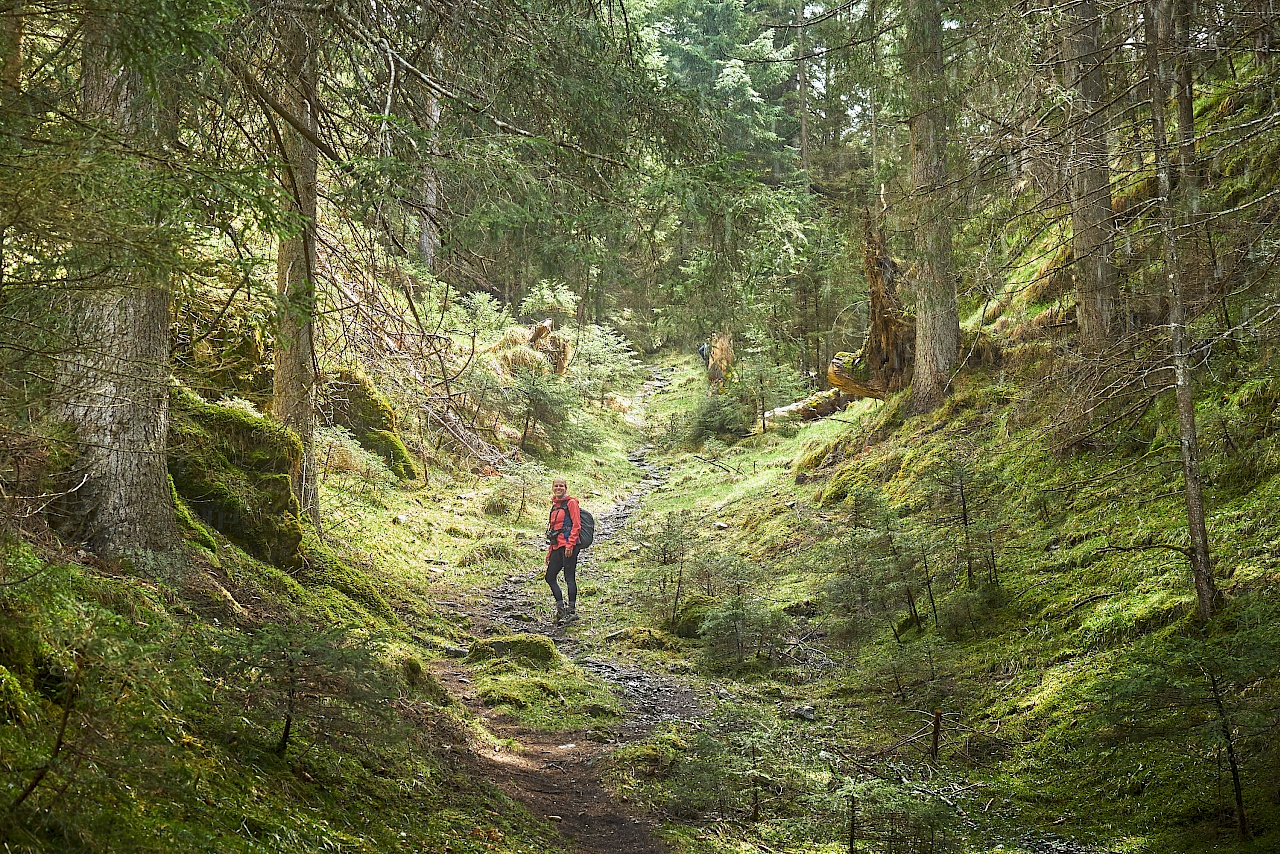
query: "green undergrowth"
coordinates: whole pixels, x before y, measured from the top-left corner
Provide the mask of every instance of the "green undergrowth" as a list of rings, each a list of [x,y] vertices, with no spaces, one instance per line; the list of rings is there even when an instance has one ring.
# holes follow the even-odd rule
[[[488,637],[473,644],[467,660],[473,667],[476,690],[485,705],[526,725],[550,732],[588,731],[592,736],[605,740],[608,736],[609,726],[620,719],[622,712],[619,702],[601,682],[570,663],[555,647],[551,639],[540,635],[520,634]]]
[[[1273,441],[1276,395],[1267,365],[1219,360],[1215,384],[1199,390],[1211,549],[1225,607],[1209,626],[1199,626],[1184,545],[1186,526],[1172,405],[1161,398],[1121,428],[1093,436],[1089,449],[1071,447],[1051,397],[981,373],[962,375],[952,398],[933,415],[905,419],[901,400],[862,404],[829,421],[694,450],[674,445],[653,460],[671,467],[622,542],[605,548],[609,576],[601,599],[634,603],[610,612],[628,626],[592,635],[593,641],[676,672],[694,671],[747,711],[732,726],[673,727],[630,749],[615,767],[615,783],[667,816],[673,851],[722,852],[753,843],[816,852],[838,844],[852,801],[872,834],[899,827],[903,850],[952,850],[909,847],[912,834],[943,833],[954,850],[1023,852],[1037,835],[1066,836],[1119,851],[1269,850],[1280,832],[1275,728],[1280,712],[1277,529],[1271,510],[1280,492]],[[1230,732],[1255,842],[1238,845],[1226,732]],[[694,637],[674,619],[677,595],[704,608]],[[743,748],[753,739],[773,750],[752,769],[743,769]],[[676,399],[701,367],[689,362],[677,370]],[[770,794],[757,806],[743,798],[757,779]],[[934,710],[940,712],[938,757],[929,756]]]
[[[281,852],[344,851],[553,852],[561,849],[553,831],[460,764],[451,750],[473,738],[471,725],[424,665],[430,653],[393,625],[337,625],[288,574],[252,560],[223,539],[220,584],[249,606],[240,621],[217,619],[194,581],[172,585],[88,566],[52,562],[16,540],[5,540],[0,600],[0,771],[5,801],[0,837],[7,851],[78,850]],[[174,579],[209,569],[174,554],[166,557]]]
[[[469,611],[481,590],[516,572],[543,596],[541,538],[551,477],[563,474],[588,508],[605,512],[637,479],[625,456],[640,441],[622,417],[602,409],[591,416],[595,447],[554,457],[517,461],[501,476],[439,466],[439,455],[408,461],[368,440],[396,420],[382,407],[343,415],[346,423],[320,429],[315,440],[323,516],[319,531],[302,521],[288,479],[301,454],[297,439],[242,401],[206,402],[185,388],[174,388],[169,462],[179,525],[190,550],[93,566],[52,564],[15,540],[7,545],[0,604],[0,764],[8,784],[0,835],[10,850],[107,850],[553,852],[563,846],[548,826],[473,773],[465,746],[493,736],[451,699],[434,674],[434,660],[470,649],[474,681],[488,704],[532,726],[607,739],[622,710],[603,682],[566,662],[543,637],[509,649],[472,638]],[[583,583],[582,602],[592,602],[594,587]]]

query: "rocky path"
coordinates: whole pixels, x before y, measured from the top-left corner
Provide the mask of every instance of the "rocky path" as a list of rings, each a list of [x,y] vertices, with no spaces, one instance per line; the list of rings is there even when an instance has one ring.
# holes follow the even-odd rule
[[[587,733],[549,734],[525,729],[495,715],[478,700],[463,667],[453,663],[444,665],[440,674],[448,689],[484,719],[492,733],[520,744],[516,751],[500,749],[477,757],[483,774],[536,814],[553,822],[569,850],[581,854],[660,854],[666,850],[656,835],[654,823],[614,797],[600,784],[601,761],[614,747],[642,738],[659,723],[698,718],[701,706],[694,689],[668,676],[652,673],[631,664],[592,653],[571,627],[567,630],[554,624],[545,585],[526,576],[510,575],[485,592],[484,601],[471,615],[477,635],[533,632],[549,636],[569,659],[606,682],[621,702],[627,715],[607,744],[590,740]],[[638,487],[608,511],[597,515],[596,541],[602,542],[618,535],[646,495],[665,480],[662,468],[648,460],[649,447],[636,450],[628,457],[644,476]],[[637,396],[636,402],[666,386],[668,379],[655,371]],[[595,560],[590,550],[581,555],[581,577],[589,577]]]

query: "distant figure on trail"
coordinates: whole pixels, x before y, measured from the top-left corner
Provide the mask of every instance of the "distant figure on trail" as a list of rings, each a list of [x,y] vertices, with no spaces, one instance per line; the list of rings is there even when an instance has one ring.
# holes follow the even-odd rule
[[[553,494],[547,533],[548,544],[545,579],[549,586],[556,603],[556,623],[561,624],[576,620],[576,569],[581,531],[581,517],[577,499],[569,496],[566,481],[562,478],[556,478],[551,486]],[[568,596],[567,606],[556,578],[563,570]]]
[[[698,348],[698,352],[704,362],[704,366],[709,366],[710,352],[710,346],[709,342],[705,342]]]

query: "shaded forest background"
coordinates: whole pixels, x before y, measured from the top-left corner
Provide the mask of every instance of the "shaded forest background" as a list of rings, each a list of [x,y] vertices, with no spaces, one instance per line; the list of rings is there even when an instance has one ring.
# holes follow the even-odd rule
[[[125,772],[104,761],[102,746],[131,739],[157,754],[172,697],[194,691],[210,721],[243,710],[273,735],[265,753],[288,756],[294,719],[324,720],[324,741],[393,727],[360,749],[399,751],[395,728],[422,711],[387,705],[392,683],[426,703],[441,699],[413,655],[387,652],[368,627],[414,622],[336,543],[322,481],[345,460],[372,453],[402,485],[496,476],[520,488],[518,521],[544,467],[609,442],[579,416],[617,411],[641,360],[715,341],[733,355],[729,376],[668,426],[701,448],[775,429],[768,412],[826,388],[833,358],[890,396],[876,426],[795,456],[794,485],[819,482],[818,504],[839,508],[885,598],[849,587],[831,605],[880,619],[904,606],[923,634],[921,586],[935,577],[896,553],[889,519],[924,511],[902,494],[870,496],[849,483],[858,456],[898,430],[952,429],[967,408],[1010,408],[929,475],[967,542],[953,549],[956,596],[1003,608],[995,543],[1014,536],[966,498],[1020,491],[1027,516],[1061,528],[1070,501],[1138,484],[1176,497],[1175,523],[1126,531],[1098,549],[1174,556],[1189,596],[1142,631],[1172,631],[1116,685],[1115,720],[1157,697],[1166,734],[1192,716],[1230,783],[1227,813],[1177,818],[1243,844],[1276,832],[1276,735],[1274,526],[1260,517],[1280,466],[1276,358],[1280,15],[1269,2],[852,2],[828,7],[722,0],[551,3],[504,0],[457,5],[266,0],[132,0],[111,4],[4,0],[0,5],[0,461],[6,559],[0,583],[0,720],[10,731],[3,827],[23,846],[110,838],[110,806],[133,802]],[[1027,434],[1049,469],[1080,475],[1043,492],[993,467],[1004,441]],[[218,640],[177,655],[207,684],[161,666],[187,601]],[[894,292],[896,368],[878,356],[882,288]],[[1250,500],[1228,538],[1213,529],[1214,507]],[[63,809],[67,791],[86,791],[102,809],[91,818]],[[159,788],[175,793],[205,772],[186,765]],[[901,466],[856,473],[859,484],[890,484]],[[526,327],[550,318],[553,331],[535,348]]]

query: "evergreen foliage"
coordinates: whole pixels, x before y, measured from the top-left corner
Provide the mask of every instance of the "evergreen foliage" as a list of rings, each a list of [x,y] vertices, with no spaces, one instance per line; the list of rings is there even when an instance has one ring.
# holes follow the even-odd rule
[[[1,1],[0,25],[0,845],[22,851],[560,850],[561,841],[454,757],[486,724],[454,706],[431,672],[445,653],[463,660],[480,702],[526,726],[613,741],[624,709],[604,684],[534,632],[472,639],[471,596],[534,567],[547,465],[632,515],[627,535],[593,549],[582,596],[619,623],[571,628],[592,656],[612,645],[707,688],[701,721],[662,726],[613,754],[613,784],[662,816],[673,851],[1042,851],[1076,844],[1028,834],[1039,828],[1122,851],[1273,850],[1280,828],[1276,502],[1280,502],[1276,201],[1280,25],[1270,3],[786,4],[722,0],[481,0],[467,5],[127,0],[105,4]],[[875,282],[892,278],[915,338],[915,387],[808,424],[773,425],[767,413],[825,386],[832,356],[866,349]],[[713,335],[735,347],[712,391],[690,352]],[[644,422],[652,445],[643,488],[629,461]],[[524,323],[553,324],[539,343]]]

